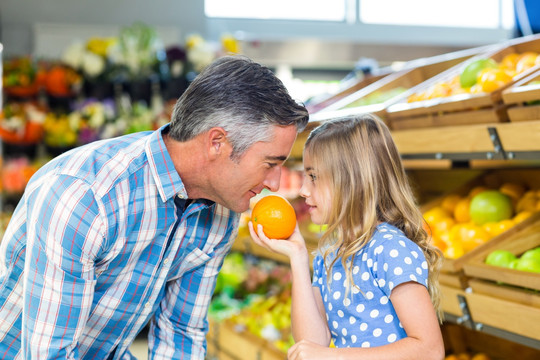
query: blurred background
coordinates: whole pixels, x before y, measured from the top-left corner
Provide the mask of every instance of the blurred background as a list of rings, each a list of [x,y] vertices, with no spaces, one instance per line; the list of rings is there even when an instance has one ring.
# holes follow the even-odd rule
[[[49,159],[89,142],[138,131],[154,130],[169,121],[174,103],[199,72],[216,58],[228,54],[243,54],[272,69],[296,99],[306,104],[313,125],[335,115],[368,112],[378,114],[391,128],[435,242],[444,252],[446,266],[441,280],[447,300],[443,307],[448,319],[443,326],[448,360],[512,359],[516,353],[523,359],[540,359],[540,274],[508,275],[500,270],[480,272],[492,285],[469,281],[471,277],[463,263],[500,246],[515,253],[540,246],[538,231],[540,219],[540,97],[540,0],[523,0],[115,0],[72,1],[66,0],[0,0],[0,56],[2,75],[0,106],[0,235],[4,231],[30,177]],[[250,211],[242,216],[240,234],[218,280],[216,294],[210,310],[209,359],[283,359],[292,342],[290,331],[290,274],[287,262],[251,245],[245,227]],[[314,248],[323,229],[311,223],[298,193],[302,179],[301,156],[305,134],[301,134],[283,171],[280,191],[294,206],[305,237]],[[470,222],[469,201],[479,186],[503,191],[514,197],[507,210],[511,217],[482,228]],[[473,322],[465,298],[473,285],[482,295],[478,310],[471,313],[488,320]],[[138,359],[147,359],[146,328],[131,348]],[[523,271],[540,272],[540,260]],[[450,229],[460,225],[459,242]],[[510,288],[497,281],[501,275]],[[485,79],[478,74],[487,67]]]

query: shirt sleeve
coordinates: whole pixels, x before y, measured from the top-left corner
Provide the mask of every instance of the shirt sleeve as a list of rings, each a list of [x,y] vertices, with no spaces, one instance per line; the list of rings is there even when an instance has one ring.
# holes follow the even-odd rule
[[[428,269],[424,254],[420,247],[409,239],[398,235],[386,234],[386,238],[378,240],[372,247],[374,263],[373,269],[375,278],[383,292],[389,297],[393,288],[405,282],[414,281],[427,287]]]
[[[183,274],[177,279],[167,284],[165,297],[161,302],[151,323],[149,337],[149,346],[152,358],[167,359],[205,359],[206,351],[206,336],[208,329],[207,315],[215,286],[217,275],[223,264],[224,258],[229,252],[237,232],[238,218],[231,219],[229,234],[208,254],[193,246],[186,247],[187,256],[182,260]]]
[[[94,291],[94,261],[103,241],[103,226],[94,194],[84,182],[68,176],[59,176],[52,179],[48,178],[26,198],[27,215],[27,238],[23,317],[22,346],[28,357],[44,359],[61,358],[79,359],[77,344],[84,328],[91,308]]]
[[[323,259],[321,255],[316,255],[313,260],[313,273],[312,286],[321,288],[320,287],[322,286],[323,282],[322,275],[323,277],[323,271],[322,271],[324,267],[323,264]]]

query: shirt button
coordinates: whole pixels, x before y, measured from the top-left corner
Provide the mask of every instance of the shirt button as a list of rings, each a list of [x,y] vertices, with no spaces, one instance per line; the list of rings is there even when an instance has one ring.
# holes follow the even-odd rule
[[[124,340],[124,344],[125,346],[129,346],[131,343],[129,339],[125,339],[127,340]]]
[[[164,264],[168,264],[169,263],[169,259],[167,257],[164,261]]]
[[[148,302],[145,304],[145,308],[149,308],[151,306],[150,302]]]

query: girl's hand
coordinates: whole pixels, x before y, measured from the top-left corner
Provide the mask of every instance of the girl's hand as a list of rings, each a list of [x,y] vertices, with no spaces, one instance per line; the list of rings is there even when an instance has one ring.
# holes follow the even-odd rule
[[[252,238],[255,243],[267,249],[287,256],[290,258],[301,252],[306,252],[306,247],[304,239],[300,232],[299,228],[297,224],[293,233],[287,240],[271,239],[264,234],[262,225],[259,224],[257,229],[254,229],[253,224],[250,220],[248,224],[249,231]]]
[[[313,360],[317,360],[319,359],[324,360],[333,358],[332,353],[333,349],[315,343],[308,340],[301,340],[290,348],[289,347],[288,354],[288,360],[302,360],[306,359]]]

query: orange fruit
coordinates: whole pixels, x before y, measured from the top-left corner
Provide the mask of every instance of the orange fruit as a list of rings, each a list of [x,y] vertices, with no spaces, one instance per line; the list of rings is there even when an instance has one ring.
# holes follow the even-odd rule
[[[513,199],[513,201],[517,202],[523,195],[524,194],[526,189],[523,185],[516,183],[507,182],[500,186],[499,191],[507,195]]]
[[[264,234],[269,238],[274,239],[286,239],[290,237],[294,231],[296,224],[296,215],[293,207],[286,199],[278,195],[267,195],[259,200],[255,205],[252,211],[251,217],[255,230],[260,223],[262,225]]]
[[[485,186],[480,185],[471,189],[468,195],[468,197],[472,198],[473,197],[478,194],[484,191],[490,190]]]
[[[462,198],[456,205],[454,211],[454,217],[457,223],[464,223],[470,221],[470,210],[469,212],[470,204],[470,198]]]
[[[439,234],[441,235],[436,235],[431,238],[431,241],[432,245],[433,245],[442,251],[445,251],[447,247],[448,246],[446,241],[444,240],[448,238],[449,234],[450,233],[446,232],[444,233]]]
[[[472,358],[472,360],[490,360],[490,357],[484,353],[479,353],[475,355]]]
[[[519,61],[520,55],[516,53],[510,53],[503,57],[503,58],[500,63],[500,67],[510,70],[515,70],[517,62]]]
[[[457,204],[461,199],[461,196],[456,194],[451,194],[444,197],[441,203],[441,207],[446,210],[451,214],[453,213],[455,208]]]
[[[524,196],[520,198],[516,205],[516,210],[519,214],[519,212],[527,211],[532,212],[536,211],[536,206],[537,200],[536,196],[529,195],[525,194]]]

